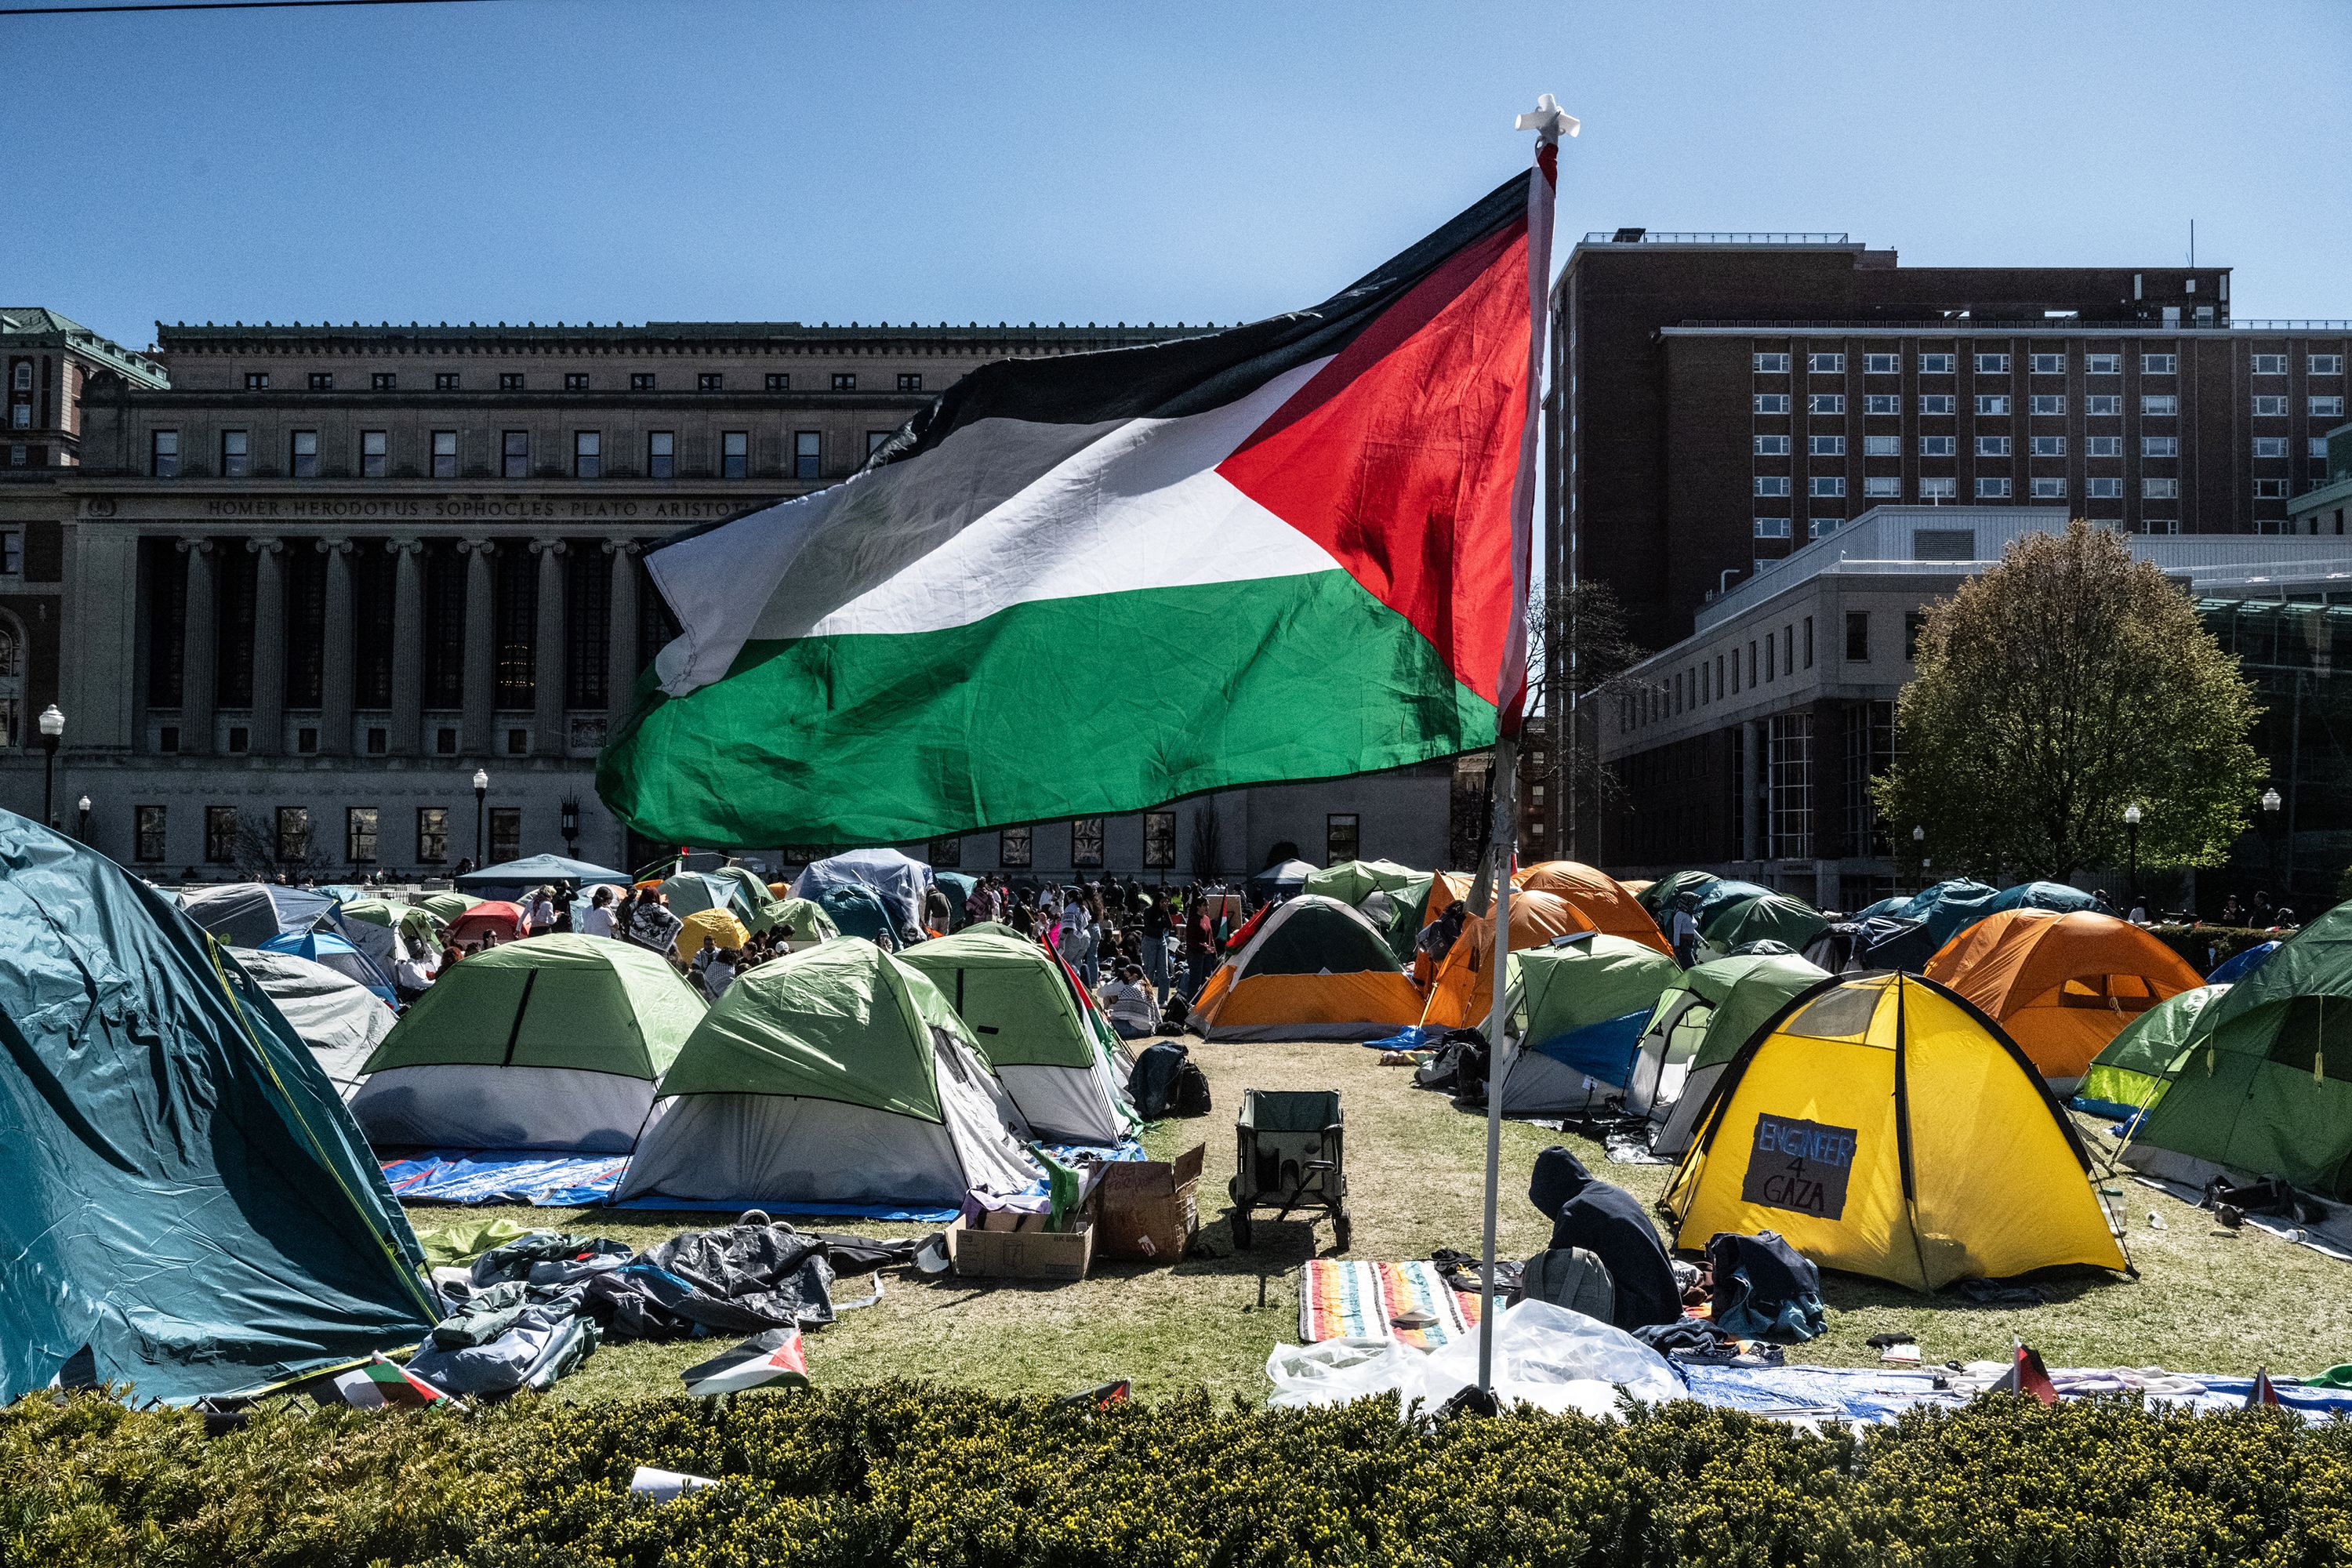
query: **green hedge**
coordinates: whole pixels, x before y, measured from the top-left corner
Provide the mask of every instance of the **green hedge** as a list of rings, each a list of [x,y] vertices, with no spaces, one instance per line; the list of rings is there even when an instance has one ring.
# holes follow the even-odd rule
[[[2258,929],[2219,926],[2201,922],[2195,924],[2164,924],[2149,927],[2150,933],[2176,952],[2200,974],[2208,973],[2220,963],[2247,949],[2270,941],[2283,941],[2294,934],[2294,928]]]
[[[1052,1564],[1561,1563],[1801,1563],[1822,1565],[2317,1563],[2352,1559],[2352,1428],[2261,1410],[2194,1418],[2113,1401],[2043,1406],[2003,1396],[1874,1429],[1818,1434],[1687,1403],[1637,1413],[1625,1425],[1534,1415],[1407,1426],[1390,1400],[1306,1413],[1215,1408],[1203,1397],[1097,1412],[894,1384],[866,1390],[574,1405],[527,1400],[466,1415],[429,1412],[274,1415],[209,1440],[197,1416],[35,1396],[0,1413],[0,1560],[62,1565],[467,1563],[470,1565]],[[638,1462],[726,1479],[719,1487],[656,1504],[625,1490]]]

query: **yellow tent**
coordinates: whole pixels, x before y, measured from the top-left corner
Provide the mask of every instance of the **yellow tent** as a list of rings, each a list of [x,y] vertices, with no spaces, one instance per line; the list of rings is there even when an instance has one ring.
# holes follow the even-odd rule
[[[1725,1066],[1663,1199],[1681,1248],[1701,1248],[1716,1233],[1776,1231],[1816,1264],[1929,1291],[1967,1277],[2004,1278],[2051,1266],[2078,1263],[2121,1270],[2128,1266],[2090,1183],[2087,1153],[2026,1056],[1998,1026],[1942,984],[1897,973],[1828,979],[1793,1000]]]
[[[1484,1028],[1491,1015],[1494,922],[1492,914],[1468,917],[1431,984],[1427,1005],[1419,1021],[1425,1026],[1446,1028]],[[1510,947],[1513,951],[1543,945],[1556,937],[1596,929],[1594,922],[1564,899],[1551,893],[1515,889],[1510,900]]]
[[[738,919],[724,909],[714,908],[698,911],[685,918],[676,939],[675,951],[677,957],[690,961],[700,949],[705,936],[714,937],[719,949],[740,949],[749,939],[749,932]]]
[[[1422,999],[1402,972],[1378,929],[1355,909],[1334,899],[1302,894],[1271,910],[1249,942],[1222,963],[1193,1005],[1189,1018],[1207,1040],[1372,1039],[1392,1035],[1420,1020]]]

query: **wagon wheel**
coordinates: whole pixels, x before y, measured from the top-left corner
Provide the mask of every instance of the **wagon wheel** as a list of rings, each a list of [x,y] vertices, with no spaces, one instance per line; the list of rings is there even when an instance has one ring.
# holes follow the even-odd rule
[[[1248,1250],[1252,1245],[1250,1219],[1246,1209],[1237,1206],[1230,1213],[1230,1228],[1234,1246],[1238,1250]]]
[[[1350,1249],[1352,1231],[1351,1215],[1343,1208],[1336,1212],[1334,1218],[1335,1235],[1338,1251],[1344,1253]]]

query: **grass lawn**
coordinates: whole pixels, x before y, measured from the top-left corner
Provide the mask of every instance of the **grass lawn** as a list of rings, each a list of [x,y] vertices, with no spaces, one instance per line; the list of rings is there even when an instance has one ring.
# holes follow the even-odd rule
[[[1201,1199],[1204,1226],[1193,1254],[1173,1268],[1099,1262],[1087,1281],[1043,1288],[890,1272],[884,1300],[809,1336],[811,1375],[830,1385],[911,1376],[1003,1391],[1057,1394],[1126,1376],[1145,1397],[1199,1387],[1255,1402],[1269,1391],[1263,1366],[1277,1342],[1296,1342],[1297,1266],[1335,1241],[1328,1224],[1257,1222],[1255,1249],[1235,1256],[1223,1215],[1224,1183],[1234,1170],[1233,1122],[1243,1088],[1339,1088],[1345,1096],[1354,1258],[1411,1260],[1442,1247],[1477,1250],[1485,1120],[1411,1085],[1409,1069],[1379,1067],[1376,1054],[1355,1045],[1190,1045],[1212,1082],[1217,1110],[1206,1118],[1157,1124],[1145,1138],[1154,1158],[1208,1144]],[[1875,1363],[1869,1336],[1897,1328],[1915,1333],[1928,1362],[2005,1355],[2012,1336],[2026,1338],[2053,1365],[2161,1365],[2175,1371],[2247,1376],[2259,1363],[2280,1373],[2311,1373],[2352,1357],[2352,1276],[2344,1266],[2271,1237],[2222,1231],[2209,1215],[2118,1174],[2102,1184],[2118,1188],[2137,1279],[2074,1269],[2045,1278],[2057,1299],[2029,1310],[1988,1310],[1843,1275],[1825,1276],[1830,1330],[1790,1357],[1823,1366]],[[1539,1149],[1564,1141],[1596,1172],[1650,1201],[1662,1190],[1669,1167],[1609,1165],[1599,1144],[1528,1125],[1505,1122],[1499,1251],[1521,1258],[1544,1246],[1549,1228],[1525,1199],[1526,1176]],[[622,1238],[642,1247],[713,1222],[714,1215],[520,1208],[462,1210],[415,1205],[409,1215],[419,1230],[495,1213],[521,1223]],[[558,1392],[572,1398],[677,1390],[677,1372],[714,1352],[710,1342],[605,1346]],[[879,1235],[919,1234],[920,1226],[805,1221],[803,1226]],[[849,1279],[840,1293],[862,1294],[864,1281]]]

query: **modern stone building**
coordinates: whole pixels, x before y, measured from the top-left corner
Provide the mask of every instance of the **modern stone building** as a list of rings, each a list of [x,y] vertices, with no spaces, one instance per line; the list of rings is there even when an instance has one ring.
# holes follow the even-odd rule
[[[57,816],[86,795],[97,846],[162,878],[299,868],[322,877],[440,874],[460,861],[559,850],[631,868],[670,847],[629,841],[593,794],[593,762],[653,656],[676,629],[640,559],[659,539],[840,480],[934,395],[983,362],[1150,343],[1201,328],[894,326],[654,322],[639,326],[159,326],[156,353],[92,375],[82,395],[79,464],[46,487],[26,536],[54,541],[46,588],[66,637],[20,699],[66,714]],[[1344,848],[1432,864],[1443,852],[1451,763],[1327,785],[1235,791],[1127,818],[1011,831],[916,848],[975,869],[1192,872],[1197,850],[1221,870],[1250,870],[1278,847],[1319,859]],[[11,806],[39,810],[35,771],[2,774]],[[773,846],[763,858],[784,864],[822,846]]]

